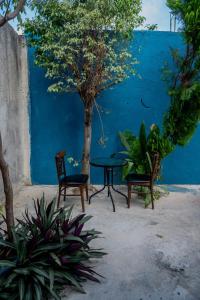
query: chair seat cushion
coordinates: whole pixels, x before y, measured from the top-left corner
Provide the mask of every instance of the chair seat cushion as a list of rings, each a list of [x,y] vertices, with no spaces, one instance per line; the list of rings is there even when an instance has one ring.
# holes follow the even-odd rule
[[[62,179],[61,180],[61,184],[72,184],[74,185],[83,184],[87,183],[88,177],[88,175],[82,174],[73,174],[75,175],[70,175],[65,177]]]
[[[151,179],[150,175],[140,174],[130,173],[132,174],[128,174],[126,177],[126,180],[129,182],[149,182]]]

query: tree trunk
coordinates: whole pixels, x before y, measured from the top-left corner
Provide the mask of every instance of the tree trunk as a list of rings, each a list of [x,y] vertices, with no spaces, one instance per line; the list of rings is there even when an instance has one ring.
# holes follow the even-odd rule
[[[6,221],[8,234],[9,239],[12,239],[12,233],[11,229],[14,224],[13,202],[13,191],[12,184],[10,179],[9,170],[8,166],[4,158],[3,151],[3,147],[2,143],[1,132],[0,133],[0,169],[2,176],[4,189],[5,197],[5,199]],[[2,17],[1,15],[0,17],[0,28],[4,26],[8,21],[13,19],[17,17],[22,11],[26,1],[24,0],[19,0],[13,12],[9,12],[10,7],[10,3],[8,2],[9,3],[6,14]]]
[[[92,117],[93,103],[92,103],[89,105],[84,107],[84,144],[83,148],[82,165],[82,174],[85,174],[89,175],[90,173],[90,163],[89,165],[90,155],[91,142],[92,132]]]
[[[4,158],[3,152],[3,148],[2,143],[1,132],[0,134],[0,168],[2,176],[4,189],[5,197],[5,204],[6,216],[6,220],[8,235],[10,239],[12,238],[12,234],[11,229],[13,225],[14,227],[14,222],[13,203],[13,191],[9,173],[9,169],[7,164]]]

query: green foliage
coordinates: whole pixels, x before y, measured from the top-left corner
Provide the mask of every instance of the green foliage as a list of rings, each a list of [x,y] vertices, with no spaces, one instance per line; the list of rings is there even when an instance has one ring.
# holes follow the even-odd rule
[[[74,167],[78,167],[80,162],[72,157],[70,156],[71,157],[67,157],[67,162],[73,166]]]
[[[148,30],[153,31],[158,30],[158,24],[148,24],[144,26],[146,27],[145,28]]]
[[[84,101],[89,102],[96,97],[97,94],[111,86],[126,79],[129,75],[135,73],[134,66],[137,62],[133,56],[129,47],[129,41],[132,36],[132,30],[141,24],[143,19],[139,14],[141,10],[141,0],[117,0],[113,1],[107,0],[88,0],[84,1],[56,0],[49,0],[45,1],[33,1],[32,8],[36,13],[34,20],[27,20],[24,25],[29,44],[35,48],[35,63],[46,70],[46,77],[54,80],[54,83],[49,86],[49,91],[54,92],[78,92]]]
[[[147,152],[151,155],[156,152],[158,152],[161,160],[165,158],[168,155],[174,150],[174,147],[170,141],[164,137],[159,128],[156,124],[153,124],[150,129],[150,134],[149,132],[148,139]]]
[[[170,140],[165,138],[156,124],[152,124],[152,125],[148,134],[146,132],[146,128],[144,122],[140,126],[139,134],[138,138],[129,131],[120,132],[119,135],[122,144],[126,150],[119,152],[125,156],[128,163],[123,169],[123,178],[124,180],[129,173],[148,174],[152,171],[152,159],[155,152],[159,153],[160,161],[161,161],[174,150],[174,147]],[[150,204],[151,200],[151,196],[149,194],[149,189],[145,187],[136,187],[136,191],[142,196],[146,207]],[[158,199],[166,193],[161,192],[161,190],[154,190],[154,199]]]
[[[52,299],[60,299],[60,291],[67,285],[72,286],[81,292],[84,292],[81,282],[87,279],[97,282],[100,282],[96,277],[97,273],[95,273],[89,263],[92,258],[100,258],[105,254],[99,249],[94,249],[90,248],[89,243],[98,237],[100,233],[94,230],[83,230],[84,225],[91,217],[83,214],[73,218],[71,217],[72,209],[62,208],[55,210],[56,202],[55,200],[47,204],[43,197],[40,201],[35,202],[35,212],[36,216],[31,216],[27,210],[23,220],[19,220],[12,232],[13,236],[13,241],[8,241],[5,233],[0,236],[0,299],[26,300],[31,299],[35,300]]]
[[[146,130],[144,122],[142,122],[139,133],[140,149],[142,157],[145,157],[147,150],[147,141]]]
[[[119,134],[122,145],[125,147],[125,151],[119,152],[126,155],[128,163],[126,167],[124,167],[123,174],[124,179],[129,173],[133,172],[141,174],[149,174],[151,170],[151,163],[154,152],[158,152],[161,160],[167,156],[168,154],[172,152],[174,148],[169,140],[167,139],[161,134],[158,126],[154,124],[151,126],[150,131],[148,135],[146,133],[145,125],[146,124],[142,123],[140,128],[139,137],[134,136],[130,131],[120,132]]]
[[[137,191],[138,195],[142,197],[144,202],[145,208],[147,208],[151,202],[151,196],[149,192],[149,188],[140,186],[142,187],[137,186],[139,187],[135,187],[134,190]],[[157,188],[153,190],[154,200],[158,200],[162,197],[169,195],[169,192],[163,186],[161,187],[157,187]]]
[[[0,3],[0,15],[3,16],[4,16],[6,13],[11,12],[12,9],[17,7],[17,5],[19,1],[19,0],[3,1],[1,0]]]
[[[178,50],[172,48],[172,55],[175,68],[171,71],[165,69],[165,76],[166,74],[169,85],[169,94],[171,98],[171,104],[169,109],[164,118],[164,135],[171,140],[174,145],[184,145],[189,142],[195,131],[199,123],[200,117],[200,9],[199,0],[190,0],[186,1],[180,0],[168,0],[168,5],[181,24],[182,33],[186,43],[185,53],[181,54]]]

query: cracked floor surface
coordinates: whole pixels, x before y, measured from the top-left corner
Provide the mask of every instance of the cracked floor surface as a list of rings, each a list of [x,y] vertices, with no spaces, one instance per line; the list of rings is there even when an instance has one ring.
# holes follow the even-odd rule
[[[86,202],[86,213],[93,216],[86,226],[102,231],[104,238],[94,241],[94,247],[102,247],[109,254],[99,261],[95,261],[95,270],[104,276],[100,284],[89,282],[83,283],[86,294],[82,295],[71,289],[66,289],[63,293],[63,300],[133,300],[200,300],[200,186],[167,186],[169,194],[156,201],[154,212],[150,208],[144,209],[142,200],[134,195],[131,204],[131,208],[127,210],[124,198],[117,194],[113,194],[116,206],[116,213],[112,213],[112,206],[105,192],[92,199],[90,207]],[[53,186],[32,186],[28,187],[22,187],[15,199],[15,215],[19,216],[25,208],[33,209],[32,199],[42,196],[43,191],[48,200],[56,196],[58,190]],[[72,197],[67,200],[66,205],[74,205],[74,215],[81,212],[80,198]],[[120,187],[125,191],[125,187]]]

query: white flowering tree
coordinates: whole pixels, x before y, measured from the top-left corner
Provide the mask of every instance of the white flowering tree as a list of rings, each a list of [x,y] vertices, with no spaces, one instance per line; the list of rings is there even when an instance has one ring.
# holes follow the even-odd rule
[[[46,77],[53,80],[48,89],[51,92],[77,92],[84,106],[84,142],[82,160],[82,173],[89,174],[89,161],[92,131],[92,113],[96,98],[101,92],[124,80],[132,74],[135,74],[134,66],[136,61],[131,52],[130,47],[130,41],[133,35],[133,29],[142,24],[143,19],[140,15],[141,7],[141,0],[87,0],[83,1],[79,0],[75,1],[65,0],[47,0],[45,1],[35,2],[32,7],[36,11],[36,15],[34,19],[26,21],[25,26],[25,30],[29,42],[35,49],[35,63],[46,70]]]

